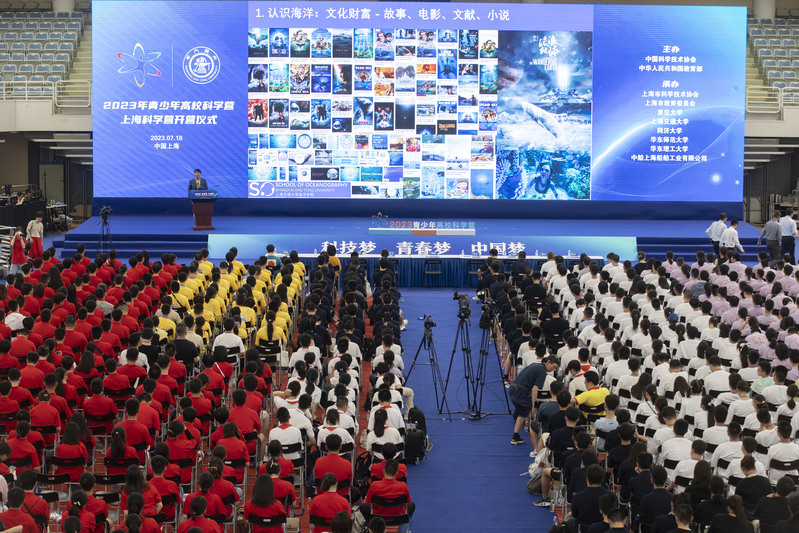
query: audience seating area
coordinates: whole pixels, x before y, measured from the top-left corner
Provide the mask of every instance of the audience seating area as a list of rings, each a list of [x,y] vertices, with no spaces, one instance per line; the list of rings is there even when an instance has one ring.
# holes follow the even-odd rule
[[[736,252],[728,253],[721,264],[701,251],[695,257],[668,257],[664,262],[643,256],[636,265],[610,254],[604,268],[585,257],[582,263],[569,269],[555,254],[539,269],[543,285],[527,274],[515,286],[499,283],[495,274],[482,284],[500,307],[500,341],[512,379],[509,397],[529,400],[531,382],[540,386],[536,424],[530,425],[530,438],[538,455],[532,468],[540,474],[542,498],[535,505],[555,509],[562,520],[573,520],[574,526],[556,531],[594,531],[593,526],[605,520],[604,530],[626,526],[639,533],[676,530],[675,516],[698,531],[723,531],[730,522],[736,526],[729,531],[753,531],[747,521],[759,521],[761,532],[782,533],[797,531],[799,517],[799,335],[797,331],[799,274],[788,255],[771,263],[762,251],[756,264],[744,265]],[[553,356],[560,368],[546,376],[544,367],[553,364]],[[513,395],[517,379],[525,392]],[[527,443],[516,434],[512,444]],[[541,382],[529,379],[535,369]],[[498,262],[491,270],[502,273]]]
[[[748,19],[747,29],[749,45],[768,85],[778,88],[799,88],[799,32],[799,18],[777,19]]]
[[[52,92],[54,83],[68,78],[68,73],[76,54],[84,28],[84,14],[80,12],[5,12],[0,13],[0,81],[14,83],[6,84],[6,91],[12,98],[30,96],[46,95]]]
[[[350,510],[361,499],[376,504],[363,512],[395,524],[408,523],[415,504],[389,501],[397,493],[381,493],[381,480],[399,467],[398,481],[407,480],[406,468],[393,466],[404,457],[403,389],[398,387],[400,372],[381,369],[402,368],[400,331],[404,328],[388,259],[374,272],[376,304],[366,297],[366,267],[356,259],[345,265],[325,252],[306,267],[294,252],[288,257],[265,256],[245,267],[232,249],[218,266],[208,261],[208,250],[199,251],[189,265],[179,265],[168,252],[155,262],[144,251],[123,265],[114,253],[91,260],[81,254],[59,261],[51,248],[10,275],[0,287],[0,460],[0,472],[30,492],[36,482],[47,505],[34,513],[46,531],[62,531],[61,515],[87,492],[93,502],[102,501],[96,515],[99,532],[107,519],[128,532],[132,513],[154,521],[158,531],[185,532],[187,522],[198,525],[193,504],[183,504],[185,496],[206,498],[207,517],[225,529],[234,525],[239,507],[245,507],[244,519],[254,525],[279,524],[296,515],[324,532],[337,512]],[[124,503],[140,490],[154,506],[136,510]],[[268,482],[278,504],[258,507]],[[382,466],[356,478],[356,458],[362,467]],[[373,375],[366,359],[376,354],[375,367],[387,375]],[[224,509],[217,507],[210,493],[220,496]],[[151,481],[151,488],[141,489],[145,474]],[[375,348],[370,337],[382,339],[382,347]],[[0,511],[0,521],[14,519]],[[388,348],[397,353],[393,365]]]

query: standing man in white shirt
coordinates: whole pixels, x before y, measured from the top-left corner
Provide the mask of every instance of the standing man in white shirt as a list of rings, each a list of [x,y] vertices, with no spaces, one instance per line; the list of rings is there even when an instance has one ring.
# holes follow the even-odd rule
[[[789,255],[791,264],[796,264],[795,253],[795,236],[797,232],[797,224],[793,217],[794,215],[794,210],[789,210],[780,218],[779,223],[781,230],[782,251],[784,255]]]
[[[721,236],[727,228],[726,224],[727,216],[723,211],[719,216],[719,219],[712,223],[706,230],[706,234],[710,240],[716,254],[718,257],[720,246]]]
[[[726,256],[727,252],[733,252],[737,249],[742,254],[746,253],[740,243],[737,230],[738,224],[738,220],[733,218],[730,222],[730,226],[723,232],[720,239],[719,260],[720,264]]]

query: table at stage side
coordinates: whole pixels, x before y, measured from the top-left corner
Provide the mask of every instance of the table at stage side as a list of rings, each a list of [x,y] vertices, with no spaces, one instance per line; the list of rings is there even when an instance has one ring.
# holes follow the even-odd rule
[[[478,267],[485,262],[487,256],[473,256],[454,254],[423,256],[401,256],[393,255],[388,258],[393,264],[397,277],[397,286],[402,287],[424,287],[425,260],[441,260],[441,285],[445,287],[475,287],[477,278],[475,273]],[[381,256],[377,254],[363,254],[358,256],[367,265],[367,277],[372,282],[372,274]],[[309,270],[315,266],[318,253],[313,254],[301,253],[299,257]],[[527,256],[526,261],[535,270],[539,268],[547,259],[545,255]],[[509,273],[512,263],[518,259],[514,256],[501,256],[497,258],[504,264],[505,271]],[[570,268],[580,260],[579,256],[564,256],[565,263]],[[349,255],[343,255],[338,257],[344,269],[349,261]],[[598,256],[589,257],[603,267],[605,258]],[[438,286],[437,280],[434,285]]]

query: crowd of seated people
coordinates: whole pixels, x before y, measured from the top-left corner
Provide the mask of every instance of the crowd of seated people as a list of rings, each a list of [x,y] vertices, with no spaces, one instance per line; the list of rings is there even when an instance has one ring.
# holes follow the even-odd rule
[[[700,527],[714,532],[753,531],[753,522],[765,533],[796,531],[799,524],[799,434],[799,390],[794,382],[799,376],[799,306],[799,272],[787,259],[770,265],[764,252],[756,265],[745,266],[734,251],[719,259],[699,252],[692,264],[669,253],[663,262],[640,256],[638,263],[622,262],[612,252],[603,266],[585,256],[568,268],[562,257],[551,254],[538,271],[524,266],[507,282],[499,261],[487,260],[480,288],[497,303],[496,326],[501,332],[507,355],[505,362],[517,422],[512,444],[523,444],[522,429],[526,423],[536,458],[533,474],[541,476],[541,498],[534,505],[563,509],[566,526],[594,532],[631,530],[653,533]]]
[[[122,264],[114,251],[89,259],[81,246],[74,257],[58,260],[52,248],[0,284],[0,490],[3,526],[39,532],[47,528],[101,533],[105,528],[150,533],[169,527],[183,533],[196,529],[219,532],[237,519],[247,521],[255,533],[282,531],[285,521],[308,510],[318,532],[342,530],[353,514],[376,532],[385,530],[385,519],[413,514],[402,457],[404,423],[412,391],[402,387],[402,322],[391,264],[382,260],[373,274],[373,304],[367,306],[366,268],[355,253],[343,266],[331,248],[319,255],[313,267],[307,269],[295,251],[279,259],[270,254],[245,267],[233,247],[219,264],[210,263],[208,249],[198,252],[190,264],[180,265],[172,253],[152,262],[145,250]],[[367,478],[355,491],[352,468],[360,449],[368,451]],[[362,362],[376,350],[381,358],[371,374],[364,375]],[[406,498],[401,506],[387,506],[384,501],[399,496]],[[368,412],[368,423],[361,428],[359,408]],[[372,330],[380,341],[382,350],[373,348]],[[364,401],[361,387],[374,389]],[[70,495],[68,501],[59,500],[59,492]]]

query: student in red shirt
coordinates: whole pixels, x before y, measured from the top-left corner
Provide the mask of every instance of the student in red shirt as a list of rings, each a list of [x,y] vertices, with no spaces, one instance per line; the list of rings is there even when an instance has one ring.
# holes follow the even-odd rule
[[[339,512],[345,512],[351,515],[351,508],[348,501],[337,493],[337,488],[336,477],[332,473],[328,473],[323,477],[318,491],[318,495],[312,499],[309,510],[309,515],[313,516],[317,516],[324,519],[332,519]],[[320,526],[313,528],[317,533],[330,532],[329,528]]]
[[[131,388],[131,380],[125,375],[118,372],[118,366],[116,360],[112,357],[105,360],[104,365],[107,374],[103,381],[103,389],[106,391],[113,391],[109,393],[117,398],[122,396],[121,392]]]
[[[45,442],[48,447],[53,445],[57,435],[61,433],[62,426],[60,416],[58,412],[50,403],[50,394],[46,391],[40,391],[37,397],[39,403],[30,410],[31,418],[31,427],[38,430],[44,438]],[[54,428],[55,432],[46,432],[45,429],[51,429]]]
[[[289,478],[293,473],[294,467],[292,461],[286,458],[282,450],[282,445],[280,441],[273,439],[267,445],[267,457],[271,460],[277,461],[281,468],[279,478],[284,479]],[[264,462],[259,470],[258,475],[266,473],[266,462]]]
[[[224,513],[227,518],[232,515],[234,505],[239,499],[239,495],[235,486],[229,481],[223,478],[224,470],[224,463],[222,459],[217,457],[211,457],[209,461],[208,471],[213,477],[213,485],[209,491],[219,497],[223,504],[225,509]]]
[[[162,510],[167,521],[172,520],[175,516],[176,506],[180,499],[180,488],[175,482],[165,478],[164,475],[169,461],[164,457],[160,455],[154,455],[151,460],[151,465],[153,476],[149,483],[160,493],[162,500],[169,496],[175,496],[175,502],[163,505]]]
[[[109,514],[108,506],[106,502],[94,496],[93,493],[95,487],[96,481],[95,475],[90,472],[84,472],[79,478],[79,484],[82,490],[87,494],[88,502],[85,509],[90,512],[94,517],[103,516],[107,521]],[[94,533],[103,533],[104,529],[104,525],[100,524],[95,524]]]
[[[9,354],[11,347],[11,341],[4,337],[0,342],[0,373],[6,374],[11,368],[19,369],[19,360],[15,357]]]
[[[125,515],[128,510],[127,502],[128,497],[135,493],[141,494],[144,498],[145,502],[141,513],[146,516],[154,516],[162,510],[161,496],[157,489],[149,484],[145,479],[142,469],[137,465],[132,465],[127,468],[125,484],[120,492],[120,507]]]
[[[6,434],[16,427],[16,413],[20,410],[19,402],[8,397],[12,389],[11,381],[3,380],[0,384],[0,415],[7,416],[14,419],[0,424]]]
[[[129,511],[125,520],[125,526],[128,533],[161,533],[162,529],[153,517],[145,514],[143,510],[146,505],[145,497],[139,493],[132,493],[128,499],[128,505]]]
[[[26,356],[26,362],[27,364],[20,369],[20,386],[32,391],[41,391],[44,387],[44,373],[35,366],[39,359],[38,355],[36,351],[30,351]]]
[[[352,480],[352,466],[351,462],[341,457],[339,453],[341,447],[342,441],[340,436],[334,433],[327,436],[325,443],[326,443],[328,454],[316,460],[314,468],[314,478],[319,479],[323,478],[325,474],[330,473],[334,474],[336,478],[338,487],[344,487],[337,490],[338,494],[346,497],[349,493]]]
[[[114,418],[101,423],[96,421],[99,419],[110,418],[109,414],[118,415],[118,408],[113,400],[103,395],[104,388],[103,383],[100,378],[94,378],[90,383],[90,387],[92,396],[84,400],[84,412],[86,416],[89,427],[95,427],[102,426],[106,435],[111,433],[115,423]]]
[[[227,450],[227,460],[245,459],[245,464],[249,467],[249,453],[246,445],[242,439],[237,427],[234,423],[228,422],[223,429],[223,437],[218,444]],[[244,475],[244,467],[234,468],[236,475],[236,483],[242,483]]]
[[[165,479],[175,482],[176,484],[180,484],[180,468],[174,463],[170,461],[170,451],[168,446],[163,442],[159,442],[154,445],[151,455],[153,457],[161,455],[163,457],[167,460],[167,465],[164,474]]]
[[[44,376],[44,383],[46,392],[50,395],[49,402],[52,407],[55,408],[59,415],[61,423],[60,426],[64,428],[67,420],[71,417],[73,413],[65,398],[55,393],[58,386],[58,379],[55,373],[49,373]]]
[[[144,465],[146,457],[146,449],[153,447],[153,439],[147,427],[137,420],[140,406],[140,401],[134,398],[129,398],[125,405],[125,409],[126,419],[119,423],[116,427],[125,429],[127,441],[129,445],[138,451],[139,463]]]
[[[370,470],[373,480],[382,480],[384,477],[384,470],[386,461],[394,459],[397,453],[395,443],[386,442],[382,448],[382,454],[384,458],[384,461],[373,463]],[[405,464],[399,463],[399,469],[396,477],[398,480],[407,482],[407,467]]]
[[[79,363],[75,369],[75,374],[83,379],[85,383],[90,383],[95,378],[103,378],[97,368],[94,354],[89,350],[82,352]]]
[[[84,334],[75,330],[76,320],[75,316],[70,314],[70,315],[66,317],[64,321],[65,331],[64,344],[72,349],[73,353],[81,353],[85,351],[88,340]]]
[[[68,510],[62,514],[62,527],[66,532],[67,528],[66,520],[70,517],[78,518],[81,524],[80,533],[90,533],[94,532],[96,525],[96,519],[94,514],[87,509],[88,501],[88,496],[83,490],[77,490],[72,493],[70,498]]]
[[[182,422],[178,421],[172,421],[167,428],[166,443],[170,451],[170,460],[174,462],[182,461],[187,459],[192,460],[191,464],[181,467],[181,483],[189,483],[191,480],[191,471],[194,465],[193,461],[195,458],[198,443],[194,439],[191,434],[187,432]]]
[[[229,417],[229,421],[234,423],[240,430],[242,434],[257,433],[262,443],[265,441],[265,436],[261,433],[262,425],[260,418],[260,412],[256,412],[246,406],[247,396],[246,392],[240,389],[236,389],[232,394],[234,406],[230,411]],[[248,449],[251,454],[255,452],[257,440],[247,440]]]
[[[30,422],[22,421],[17,423],[15,436],[9,435],[7,443],[11,449],[9,457],[13,464],[15,459],[18,460],[30,459],[30,465],[24,466],[17,466],[17,472],[33,468],[38,468],[40,463],[39,456],[34,446],[28,437],[31,429]]]
[[[24,361],[28,353],[36,351],[36,346],[28,337],[26,330],[20,330],[15,338],[11,342],[9,354],[17,359],[20,363]]]
[[[82,408],[82,404],[85,394],[85,390],[83,395],[79,395],[77,389],[67,381],[68,376],[66,370],[62,367],[57,367],[55,373],[55,375],[58,383],[55,392],[57,394],[65,400],[69,408],[73,410]]]
[[[29,390],[20,386],[21,374],[20,370],[17,368],[11,368],[8,374],[8,378],[11,383],[12,387],[9,398],[16,401],[20,404],[20,408],[25,409],[29,409],[38,403]]]
[[[367,522],[373,514],[388,516],[403,514],[403,509],[398,507],[386,508],[371,505],[372,496],[379,496],[389,498],[395,498],[403,495],[406,496],[408,502],[405,506],[405,511],[410,517],[413,513],[416,505],[411,500],[410,493],[406,484],[396,480],[398,469],[398,462],[394,460],[390,460],[385,462],[384,475],[384,479],[371,483],[363,504],[359,509]]]
[[[23,509],[27,511],[33,516],[35,521],[44,529],[47,522],[50,516],[50,505],[34,491],[37,487],[37,474],[32,470],[26,470],[17,474],[19,485],[25,492],[25,497]]]
[[[123,461],[127,459],[135,459],[138,463],[138,454],[135,449],[127,444],[125,430],[119,427],[115,427],[111,433],[111,442],[105,457],[114,459],[118,461]],[[126,472],[129,468],[124,466],[112,467],[107,467],[109,475],[121,474]]]
[[[42,345],[37,348],[38,359],[35,365],[35,367],[42,371],[46,375],[49,373],[54,373],[56,366],[51,362],[47,360],[50,356],[49,350],[46,346]]]
[[[55,451],[55,457],[62,459],[78,459],[83,458],[84,462],[81,466],[67,467],[57,466],[54,475],[69,474],[71,482],[77,482],[84,471],[88,460],[88,452],[85,446],[81,441],[81,434],[80,427],[74,422],[67,422],[65,429],[64,434]]]
[[[161,430],[161,416],[159,411],[151,405],[151,394],[143,392],[136,397],[139,401],[139,412],[136,419],[147,428],[151,435],[160,436]]]
[[[188,518],[182,521],[177,528],[177,533],[186,533],[191,529],[196,527],[203,531],[203,533],[222,533],[222,529],[216,522],[205,517],[206,507],[207,503],[204,497],[200,496],[193,499]]]
[[[22,510],[23,505],[25,498],[25,492],[19,486],[8,490],[7,501],[8,510],[0,514],[0,521],[8,528],[17,525],[22,525],[22,533],[41,533],[41,530],[28,512]]]
[[[284,504],[284,508],[291,509],[296,498],[296,493],[292,482],[280,478],[281,470],[281,466],[275,459],[271,459],[263,464],[263,472],[271,477],[274,485],[274,497],[279,500]]]
[[[212,449],[216,447],[218,443],[223,437],[223,432],[224,426],[229,420],[229,412],[227,408],[222,406],[213,410],[213,417],[215,422],[216,428],[210,436],[210,448]]]
[[[252,497],[245,505],[244,510],[244,518],[250,520],[254,517],[258,517],[269,518],[282,515],[286,515],[286,511],[282,503],[274,497],[274,488],[272,478],[266,474],[258,477],[254,485]],[[284,530],[282,525],[271,527],[264,527],[252,525],[252,533],[280,533]],[[321,530],[315,528],[315,532]]]
[[[212,402],[204,397],[202,393],[202,382],[196,378],[189,382],[189,389],[192,406],[196,409],[198,418],[201,422],[201,430],[204,435],[208,435],[210,426],[210,417],[213,406]]]
[[[54,336],[56,327],[51,323],[52,315],[52,311],[49,309],[43,309],[31,332],[41,336],[43,338],[50,338]]]
[[[204,472],[199,476],[198,483],[198,491],[187,495],[184,501],[183,508],[183,515],[190,515],[190,508],[191,500],[200,496],[205,497],[206,501],[206,515],[215,519],[223,518],[227,520],[226,509],[220,497],[211,491],[214,484],[214,478],[212,474],[208,472]]]
[[[118,373],[128,378],[131,385],[132,384],[141,384],[148,376],[147,371],[142,367],[137,365],[137,362],[139,354],[137,349],[131,348],[126,351],[126,363],[118,368]]]

